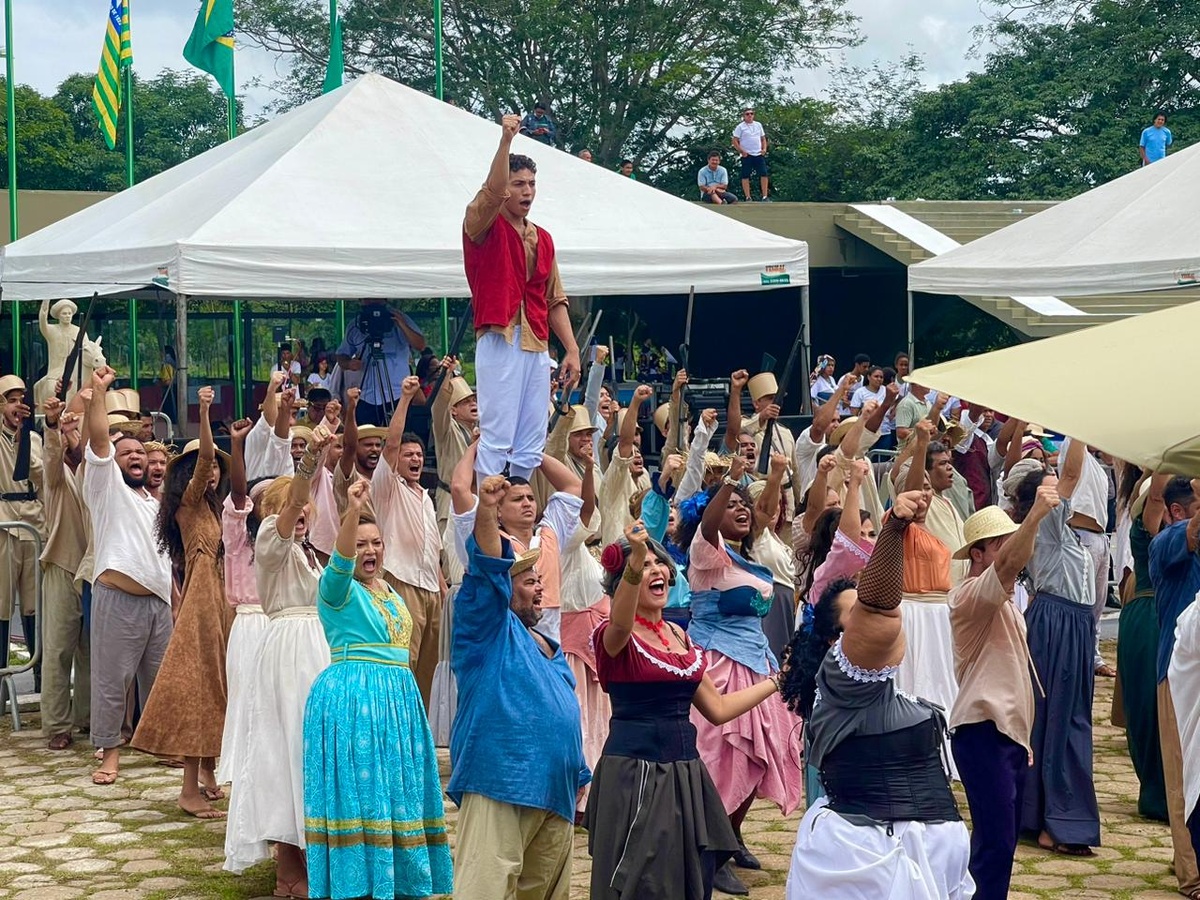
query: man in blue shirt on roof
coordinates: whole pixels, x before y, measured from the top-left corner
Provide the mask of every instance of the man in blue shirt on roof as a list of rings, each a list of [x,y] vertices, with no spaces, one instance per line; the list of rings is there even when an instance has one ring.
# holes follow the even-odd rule
[[[1187,825],[1187,812],[1184,807],[1183,750],[1167,671],[1175,645],[1176,622],[1183,611],[1195,601],[1200,588],[1200,480],[1175,476],[1163,490],[1167,526],[1155,536],[1150,545],[1150,574],[1154,586],[1159,625],[1159,636],[1157,660],[1159,728],[1174,856],[1174,868],[1181,895],[1192,897],[1200,890],[1200,870]]]
[[[727,169],[720,164],[721,154],[716,149],[709,151],[707,165],[698,171],[697,181],[702,201],[717,205],[738,203],[736,196],[728,191],[729,182]]]
[[[1139,144],[1139,150],[1143,166],[1164,159],[1167,154],[1167,148],[1174,142],[1170,129],[1166,127],[1166,117],[1164,113],[1160,112],[1155,115],[1152,126],[1146,127],[1142,132]]]
[[[498,510],[510,486],[502,475],[483,479],[477,501],[469,493],[476,447],[472,445],[455,471],[452,485],[456,530],[461,537],[474,518],[466,549],[469,566],[453,603],[451,664],[458,686],[458,705],[451,736],[451,775],[447,791],[459,808],[454,889],[455,900],[565,900],[569,893],[576,802],[591,776],[583,755],[580,711],[573,676],[559,645],[534,629],[541,616],[542,581],[535,566],[540,548],[515,556],[511,542],[500,532]],[[551,469],[558,461],[548,459],[543,467],[552,483]]]

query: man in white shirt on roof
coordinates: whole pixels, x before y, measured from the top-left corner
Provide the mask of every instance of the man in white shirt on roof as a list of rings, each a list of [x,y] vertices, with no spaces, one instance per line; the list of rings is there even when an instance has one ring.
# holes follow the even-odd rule
[[[91,777],[95,785],[112,785],[118,777],[122,722],[125,715],[127,690],[135,678],[143,704],[149,695],[172,633],[170,560],[157,546],[155,529],[160,503],[146,487],[147,454],[141,441],[119,432],[110,440],[104,395],[116,377],[114,370],[106,366],[94,371],[87,413],[88,437],[83,493],[91,519],[95,556],[91,616],[91,737],[93,745],[103,751],[101,764]]]

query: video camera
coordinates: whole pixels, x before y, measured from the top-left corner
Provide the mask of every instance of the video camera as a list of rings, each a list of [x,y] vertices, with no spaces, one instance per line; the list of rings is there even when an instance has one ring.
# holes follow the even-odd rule
[[[362,307],[357,319],[358,327],[366,337],[368,342],[373,345],[381,345],[383,341],[392,331],[395,326],[391,310],[384,303],[370,303]]]

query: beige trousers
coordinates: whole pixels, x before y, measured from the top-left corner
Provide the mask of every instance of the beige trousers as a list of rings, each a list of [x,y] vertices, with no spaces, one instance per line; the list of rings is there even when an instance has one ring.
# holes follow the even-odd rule
[[[43,734],[48,737],[88,727],[90,706],[90,646],[88,630],[84,627],[81,595],[72,574],[54,564],[47,564],[43,570],[43,645],[41,709]]]
[[[37,558],[35,543],[31,540],[19,540],[8,530],[0,530],[0,621],[9,621],[13,616],[18,596],[20,601],[20,614],[24,616],[34,616],[37,569],[39,565]]]
[[[1174,856],[1174,868],[1180,892],[1186,895],[1200,888],[1200,871],[1186,823],[1187,817],[1184,807],[1182,746],[1168,678],[1157,685],[1157,701],[1163,768],[1166,784],[1168,812]]]
[[[457,900],[567,900],[570,886],[574,825],[549,811],[502,803],[478,794],[465,793],[458,815],[453,897]]]
[[[440,592],[427,590],[393,579],[388,575],[387,580],[402,598],[413,620],[413,631],[410,641],[410,666],[428,715],[433,682],[439,654],[439,638],[442,614],[442,598]]]

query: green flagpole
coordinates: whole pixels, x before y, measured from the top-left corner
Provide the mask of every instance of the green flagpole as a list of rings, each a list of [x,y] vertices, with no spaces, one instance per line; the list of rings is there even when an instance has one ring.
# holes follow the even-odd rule
[[[434,0],[434,53],[435,75],[435,95],[438,100],[444,100],[443,63],[443,45],[442,0]],[[443,354],[449,353],[450,335],[449,331],[448,302],[447,298],[441,297],[441,330]]]
[[[243,312],[241,299],[234,299],[233,304],[233,320],[232,327],[234,363],[232,368],[234,395],[234,411],[235,419],[241,419],[244,415],[244,388],[243,367],[244,363],[243,340]],[[237,106],[236,95],[227,97],[228,141],[237,137]]]
[[[6,107],[7,119],[6,126],[8,165],[8,191],[10,226],[10,241],[16,241],[19,236],[19,213],[17,169],[16,121],[13,45],[13,17],[11,0],[5,0],[5,31]],[[21,342],[19,305],[15,299],[12,303],[12,372],[18,374],[21,370]]]
[[[123,91],[125,110],[125,140],[126,184],[128,189],[136,184],[134,145],[134,100],[132,63],[122,66]],[[139,328],[137,298],[131,298],[128,302],[128,311],[130,342],[130,387],[138,391],[139,383],[140,357],[138,339]],[[129,20],[131,35],[131,15],[132,0],[127,0],[126,13]]]

